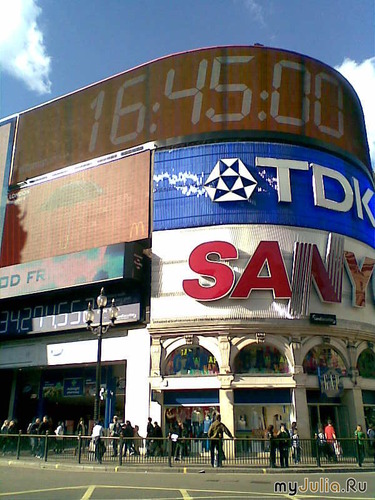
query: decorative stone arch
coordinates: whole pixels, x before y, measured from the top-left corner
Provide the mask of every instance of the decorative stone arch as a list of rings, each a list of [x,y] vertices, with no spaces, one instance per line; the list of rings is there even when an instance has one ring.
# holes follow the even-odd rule
[[[302,364],[307,354],[312,348],[324,343],[321,337],[313,336],[303,342],[301,346],[301,356]]]
[[[199,344],[200,345],[205,349],[214,355],[221,370],[222,362],[219,346],[218,343],[218,339],[216,336],[215,338],[202,336],[198,336],[198,340]]]
[[[165,371],[166,362],[168,358],[171,354],[172,352],[186,344],[186,341],[184,337],[180,337],[176,338],[172,338],[164,339],[162,341],[162,352],[161,361],[160,372],[162,375]]]
[[[337,338],[332,338],[330,343],[339,354],[341,355],[348,370],[349,371],[351,367],[350,359],[347,342]]]
[[[163,363],[164,363],[166,358],[175,350],[180,347],[186,344],[186,341],[184,337],[178,337],[174,338],[170,338],[162,341],[163,350],[162,363],[162,370],[164,367]]]

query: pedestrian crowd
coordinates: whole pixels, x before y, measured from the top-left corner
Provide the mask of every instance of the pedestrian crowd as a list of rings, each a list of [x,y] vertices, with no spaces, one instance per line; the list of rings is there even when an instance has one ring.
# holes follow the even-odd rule
[[[144,439],[139,433],[139,425],[132,426],[131,422],[127,420],[123,423],[120,422],[118,416],[115,415],[112,422],[109,427],[109,434],[111,438],[112,452],[112,457],[118,457],[125,458],[128,456],[139,456],[143,447]],[[145,442],[145,456],[148,457],[155,456],[163,456],[163,432],[157,421],[153,423],[151,418],[148,418],[147,431]],[[103,440],[104,432],[103,423],[99,420],[93,428],[89,450],[94,452],[95,460],[101,463],[103,455],[107,450],[105,440]]]
[[[280,467],[284,468],[289,467],[289,461],[291,457],[295,465],[301,462],[302,448],[296,422],[293,422],[290,430],[288,431],[285,424],[281,422],[279,431],[275,432],[273,424],[267,428],[266,437],[269,443],[268,448],[270,455],[270,468],[277,467],[276,462],[277,450],[279,453]],[[337,463],[339,458],[343,453],[341,445],[337,437],[336,432],[331,419],[328,419],[326,425],[319,424],[315,437],[317,448],[320,458],[326,458],[327,461]],[[368,439],[368,448],[375,464],[375,433],[374,426],[370,424],[366,435],[361,425],[357,425],[354,435],[356,439],[358,454],[358,462],[361,467],[363,463],[366,455],[365,448],[366,439]]]
[[[45,439],[46,433],[53,434],[61,437],[56,439],[55,451],[61,454],[63,443],[61,438],[65,431],[65,427],[62,421],[58,422],[56,429],[54,431],[51,419],[46,415],[41,419],[37,416],[28,424],[26,433],[30,435],[30,451],[33,456],[40,458],[44,455]],[[0,449],[3,454],[14,452],[17,444],[16,439],[7,439],[7,435],[13,435],[17,434],[21,431],[16,420],[4,420],[4,421],[0,429]]]
[[[273,425],[269,425],[267,429],[266,436],[269,442],[270,464],[271,469],[276,467],[276,461],[277,449],[279,452],[280,467],[285,468],[289,467],[289,459],[290,449],[292,449],[292,459],[295,465],[299,464],[301,459],[301,445],[296,422],[293,422],[290,430],[288,431],[285,423],[280,423],[280,429],[276,432]]]
[[[96,422],[91,432],[91,439],[82,440],[81,452],[85,452],[87,447],[96,461],[101,463],[108,446],[112,446],[112,457],[127,457],[140,455],[142,451],[146,457],[156,457],[165,455],[167,451],[160,425],[150,417],[147,422],[146,439],[139,435],[139,425],[132,426],[131,421],[120,422],[119,418],[115,415],[107,433],[101,420]],[[273,425],[269,425],[265,434],[266,444],[265,450],[269,452],[269,467],[277,467],[277,457],[281,468],[288,468],[291,459],[295,465],[301,463],[302,447],[296,422],[293,422],[289,431],[285,423],[281,423],[277,432]],[[50,418],[46,415],[42,418],[36,417],[28,424],[27,431],[29,435],[30,451],[33,456],[40,458],[45,457],[46,434],[55,436],[53,443],[55,453],[62,453],[64,449],[64,436],[66,429],[63,421],[59,421],[55,429]],[[231,439],[233,435],[221,420],[221,414],[216,414],[207,428],[205,434],[211,457],[211,466],[220,467],[226,458],[223,447],[224,433]],[[337,436],[332,421],[328,418],[326,425],[319,424],[315,437],[319,456],[330,462],[337,462],[343,451]],[[191,443],[191,433],[185,423],[177,420],[169,429],[168,438],[171,444],[172,456],[176,462],[180,461],[189,456]],[[370,423],[366,433],[359,423],[353,433],[356,440],[358,463],[362,465],[366,456],[366,449],[375,463],[375,432],[374,425]],[[7,435],[16,435],[21,431],[16,419],[6,419],[0,427],[0,452],[4,455],[8,453],[14,453],[17,445],[17,439],[7,439]],[[74,433],[88,438],[90,432],[84,418],[80,418]],[[108,434],[111,439],[102,439]]]

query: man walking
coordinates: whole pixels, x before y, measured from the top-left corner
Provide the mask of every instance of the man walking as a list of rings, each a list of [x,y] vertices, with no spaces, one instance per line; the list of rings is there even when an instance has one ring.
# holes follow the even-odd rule
[[[375,434],[374,427],[372,423],[370,423],[369,426],[367,433],[367,437],[368,435],[370,450],[371,448],[373,455],[373,460],[375,465]]]
[[[110,433],[111,437],[113,437],[112,443],[113,451],[113,457],[117,457],[118,453],[119,438],[121,433],[122,429],[120,422],[118,421],[118,417],[116,414],[113,418],[113,422],[110,426]]]
[[[37,431],[40,436],[44,436],[39,438],[38,450],[37,455],[38,458],[43,458],[45,453],[46,433],[50,431],[50,427],[51,427],[50,423],[49,418],[46,414],[40,423]]]
[[[223,437],[225,432],[230,438],[234,438],[229,430],[221,421],[221,415],[217,413],[216,419],[211,425],[208,431],[208,436],[211,440],[211,464],[213,468],[215,465],[215,451],[218,455],[218,459],[217,466],[222,468],[222,462],[224,454],[223,451]]]
[[[337,462],[337,457],[335,452],[334,443],[335,443],[337,439],[335,430],[330,419],[329,418],[326,427],[325,425],[324,431],[327,443],[327,450],[329,450],[329,454],[330,454],[329,458],[330,462],[332,460],[336,462]]]
[[[364,431],[363,433],[362,426],[358,424],[354,433],[354,435],[357,441],[358,459],[358,465],[361,467],[363,463],[365,456],[365,441],[366,435]]]

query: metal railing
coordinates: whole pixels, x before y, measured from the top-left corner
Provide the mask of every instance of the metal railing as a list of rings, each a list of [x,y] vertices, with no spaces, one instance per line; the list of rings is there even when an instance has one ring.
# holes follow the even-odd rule
[[[140,465],[163,465],[171,467],[206,466],[255,467],[266,468],[271,466],[271,443],[264,439],[223,439],[220,446],[220,457],[215,450],[211,451],[217,441],[204,438],[183,438],[174,443],[170,438],[139,439],[111,437],[102,437],[100,445],[94,443],[90,436],[62,435],[32,435],[19,433],[12,435],[0,435],[0,456],[45,461],[71,461],[81,464],[88,464],[97,462],[122,466]],[[341,453],[337,454],[332,443],[320,443],[313,439],[300,439],[300,445],[298,449],[289,446],[283,454],[287,461],[289,467],[314,466],[319,467],[336,464],[361,466],[375,464],[374,449],[367,439],[362,446],[355,438],[339,439]],[[280,468],[280,444],[276,438],[272,445],[275,449],[275,465]]]

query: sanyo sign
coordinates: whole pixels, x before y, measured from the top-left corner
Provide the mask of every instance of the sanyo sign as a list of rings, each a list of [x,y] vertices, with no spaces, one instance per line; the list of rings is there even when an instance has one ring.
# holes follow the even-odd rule
[[[344,175],[336,170],[323,166],[305,161],[291,160],[260,157],[256,157],[256,165],[258,168],[265,167],[271,167],[276,169],[277,175],[277,181],[278,201],[288,203],[292,202],[291,171],[305,171],[312,170],[312,180],[315,206],[338,212],[349,212],[355,205],[355,213],[358,218],[363,220],[365,213],[373,228],[375,228],[375,217],[370,207],[370,203],[374,196],[374,191],[368,188],[363,193],[359,181],[356,177],[351,177],[352,185]],[[338,194],[341,199],[337,200],[331,199],[326,195],[326,182],[330,180],[335,182]]]
[[[185,294],[198,301],[207,302],[219,300],[227,296],[231,299],[250,299],[253,290],[271,290],[275,299],[288,299],[290,313],[294,316],[307,315],[311,282],[315,285],[320,301],[330,303],[340,303],[342,298],[342,290],[343,270],[346,269],[352,289],[352,307],[364,307],[366,303],[366,290],[374,295],[375,289],[371,291],[368,285],[374,273],[375,258],[366,257],[359,263],[355,253],[343,250],[344,237],[330,234],[327,247],[328,251],[325,259],[323,259],[316,244],[310,243],[296,242],[293,251],[293,266],[291,276],[289,276],[278,241],[260,241],[241,273],[235,268],[239,255],[238,249],[231,243],[226,241],[211,241],[203,243],[194,248],[189,257],[189,268],[200,276],[200,278],[184,279],[182,284]]]

